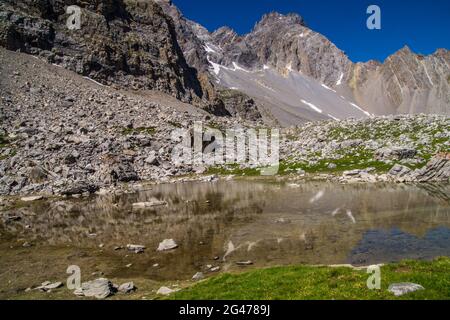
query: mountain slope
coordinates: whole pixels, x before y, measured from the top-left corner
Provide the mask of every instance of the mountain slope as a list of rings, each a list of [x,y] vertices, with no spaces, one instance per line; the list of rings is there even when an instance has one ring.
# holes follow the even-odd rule
[[[0,3],[0,45],[10,50],[18,50],[43,57],[49,62],[60,65],[71,70],[105,84],[113,84],[123,87],[154,89],[169,93],[184,101],[197,102],[203,98],[202,88],[197,77],[197,71],[188,65],[177,41],[177,35],[171,18],[164,14],[160,6],[153,1],[114,0],[100,1],[71,1],[57,0],[19,1],[5,0]],[[81,9],[81,30],[69,30],[65,24],[69,15],[64,12],[68,5],[78,5]]]

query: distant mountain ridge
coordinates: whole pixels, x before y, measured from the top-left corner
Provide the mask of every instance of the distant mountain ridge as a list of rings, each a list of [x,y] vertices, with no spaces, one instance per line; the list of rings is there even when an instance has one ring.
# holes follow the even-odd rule
[[[439,49],[433,54],[424,56],[413,53],[407,46],[388,57],[384,63],[373,61],[365,63],[354,63],[326,37],[308,28],[302,17],[297,14],[284,15],[274,12],[264,15],[249,34],[241,36],[228,27],[223,27],[211,33],[201,26],[185,18],[170,0],[157,1],[174,20],[176,24],[183,24],[198,39],[196,49],[183,47],[188,63],[202,70],[209,69],[217,85],[240,90],[260,101],[283,123],[287,124],[309,120],[373,114],[424,113],[450,114],[450,52],[445,49]],[[334,95],[321,100],[322,90],[308,88],[311,84],[311,80],[316,81],[320,87],[328,89],[328,95]],[[309,101],[300,98],[309,90],[317,91],[312,95],[320,97]],[[274,96],[275,87],[287,87],[291,92],[280,92]]]

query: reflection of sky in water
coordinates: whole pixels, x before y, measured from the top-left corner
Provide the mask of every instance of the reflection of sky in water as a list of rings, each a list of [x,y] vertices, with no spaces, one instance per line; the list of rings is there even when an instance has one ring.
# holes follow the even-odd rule
[[[406,259],[431,259],[437,256],[450,256],[450,229],[444,227],[440,227],[429,231],[424,237],[419,237],[403,232],[398,229],[393,229],[389,231],[379,230],[375,230],[367,231],[358,245],[351,251],[349,259],[351,263],[358,264],[366,264],[382,262],[391,262]]]

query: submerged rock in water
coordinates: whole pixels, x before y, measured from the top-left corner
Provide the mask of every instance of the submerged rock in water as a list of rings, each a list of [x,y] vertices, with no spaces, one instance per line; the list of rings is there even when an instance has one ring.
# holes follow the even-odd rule
[[[178,245],[173,239],[166,239],[160,243],[158,247],[157,251],[166,251],[175,249],[179,246]]]
[[[400,296],[413,292],[426,289],[422,286],[418,284],[412,283],[394,283],[396,284],[391,284],[388,289],[388,290],[396,296]]]
[[[153,199],[153,200],[146,202],[133,203],[133,208],[138,209],[142,209],[154,207],[158,206],[162,206],[167,205],[167,202],[158,200],[157,199]]]

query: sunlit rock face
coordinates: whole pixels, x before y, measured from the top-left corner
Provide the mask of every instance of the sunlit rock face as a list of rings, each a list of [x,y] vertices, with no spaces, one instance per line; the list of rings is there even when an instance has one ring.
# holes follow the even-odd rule
[[[409,114],[428,113],[450,115],[450,51],[441,48],[431,55],[425,56],[413,53],[407,46],[387,58],[383,64],[366,63],[356,65],[353,70],[353,74],[349,84],[352,89],[356,99],[361,105],[366,106],[368,110],[376,114]]]
[[[178,43],[172,19],[164,13],[160,6],[153,1],[112,0],[108,1],[59,1],[1,1],[0,6],[0,45],[10,50],[17,50],[46,58],[49,62],[57,64],[102,83],[137,89],[154,89],[169,93],[184,101],[195,102],[203,98],[203,92],[195,70],[188,65]],[[80,30],[71,30],[67,27],[68,15],[65,8],[70,5],[78,5],[81,9]]]

